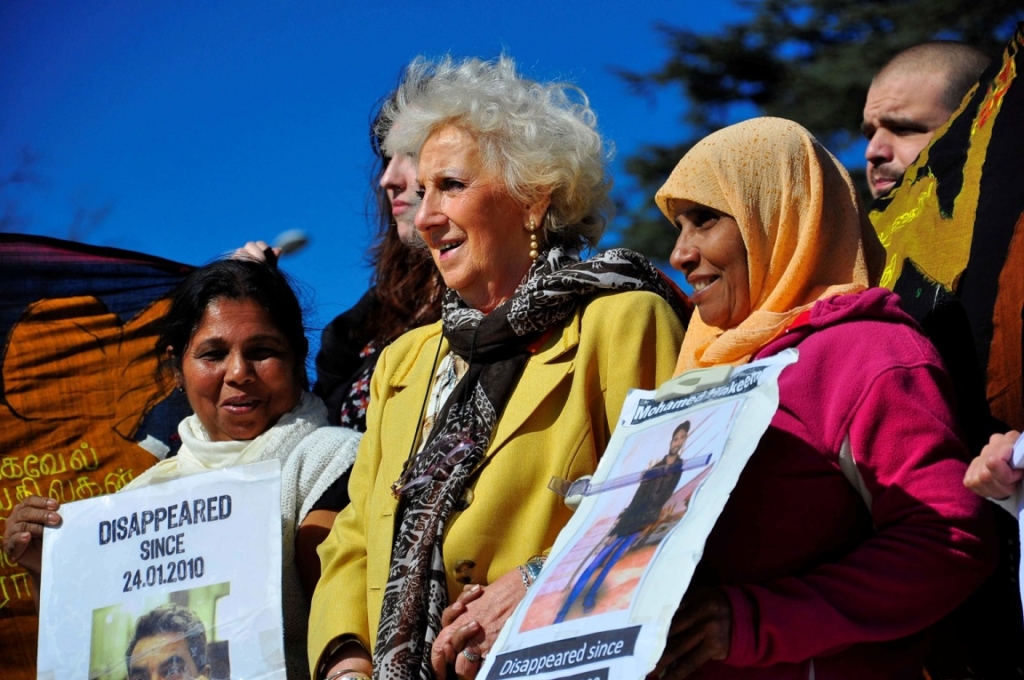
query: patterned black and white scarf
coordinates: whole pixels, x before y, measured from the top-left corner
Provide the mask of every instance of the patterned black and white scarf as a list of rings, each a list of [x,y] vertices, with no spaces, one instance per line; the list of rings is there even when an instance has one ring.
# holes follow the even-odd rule
[[[519,286],[513,297],[488,314],[469,308],[453,290],[446,291],[442,312],[443,333],[453,351],[468,362],[469,368],[437,415],[426,445],[407,464],[404,480],[427,476],[431,480],[402,496],[374,656],[374,680],[431,680],[434,676],[430,662],[431,645],[441,630],[441,614],[449,602],[441,540],[448,517],[489,446],[494,427],[529,358],[529,346],[547,330],[556,326],[594,295],[610,291],[651,291],[665,298],[684,322],[691,313],[679,291],[643,256],[627,249],[614,249],[582,262],[575,253],[553,247],[534,262],[524,283]],[[460,444],[459,463],[451,467],[444,459]],[[468,454],[463,457],[467,440],[473,444]]]

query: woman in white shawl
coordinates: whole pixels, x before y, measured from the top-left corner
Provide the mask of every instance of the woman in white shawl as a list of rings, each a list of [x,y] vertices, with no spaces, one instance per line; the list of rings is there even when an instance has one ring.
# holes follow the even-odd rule
[[[282,463],[283,598],[288,678],[309,677],[304,653],[309,605],[302,591],[294,550],[295,528],[326,488],[353,463],[360,435],[352,430],[327,426],[326,409],[318,398],[308,393],[305,363],[308,347],[302,322],[301,307],[286,279],[275,267],[248,259],[214,261],[189,275],[175,293],[157,345],[179,389],[184,391],[195,414],[183,419],[178,429],[182,443],[178,454],[153,466],[124,488],[129,491],[183,476],[275,458]],[[26,568],[39,584],[42,527],[59,525],[58,503],[53,499],[33,496],[17,505],[5,525],[4,548],[9,558]]]

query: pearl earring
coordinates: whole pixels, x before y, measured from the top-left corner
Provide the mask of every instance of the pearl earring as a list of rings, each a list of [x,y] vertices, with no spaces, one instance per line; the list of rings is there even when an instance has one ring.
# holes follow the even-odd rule
[[[539,256],[539,244],[536,233],[536,223],[531,218],[529,227],[530,237],[530,248],[529,255],[531,259],[537,259]]]

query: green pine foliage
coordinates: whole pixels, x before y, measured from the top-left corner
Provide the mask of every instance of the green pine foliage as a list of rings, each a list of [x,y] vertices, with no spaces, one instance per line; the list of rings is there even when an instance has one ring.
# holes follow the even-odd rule
[[[960,39],[998,57],[1018,21],[1024,20],[1024,3],[1017,0],[737,0],[747,20],[726,26],[718,33],[700,35],[684,28],[663,25],[656,27],[671,55],[659,69],[645,73],[617,71],[638,95],[648,95],[661,88],[680,88],[688,107],[681,115],[677,139],[660,139],[625,160],[626,170],[643,195],[642,205],[624,213],[618,235],[621,243],[659,260],[667,260],[676,236],[653,202],[654,194],[682,156],[697,141],[717,129],[755,115],[771,115],[795,120],[811,130],[826,147],[842,158],[859,145],[863,104],[872,77],[885,62],[904,48],[932,39]],[[864,197],[869,197],[861,165],[849,168]]]

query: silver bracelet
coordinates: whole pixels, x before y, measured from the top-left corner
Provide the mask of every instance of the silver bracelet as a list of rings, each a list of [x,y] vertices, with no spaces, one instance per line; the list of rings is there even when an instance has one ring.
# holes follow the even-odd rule
[[[517,568],[521,575],[524,586],[528,591],[532,583],[532,581],[526,568],[524,565],[518,565]]]
[[[363,672],[353,668],[346,668],[330,674],[325,680],[337,680],[341,679],[348,680],[352,679],[365,680],[370,680],[370,676]]]
[[[522,578],[527,591],[536,580],[540,573],[545,563],[546,559],[544,556],[538,555],[530,558],[524,565],[517,566]]]

